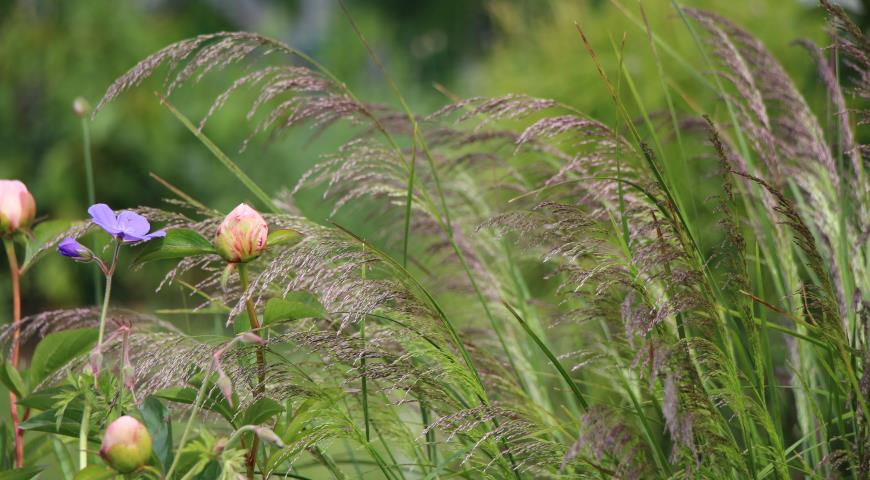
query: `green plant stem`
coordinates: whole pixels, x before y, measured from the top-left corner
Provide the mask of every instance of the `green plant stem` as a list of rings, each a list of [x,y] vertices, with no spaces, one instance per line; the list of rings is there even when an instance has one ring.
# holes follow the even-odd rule
[[[109,302],[111,294],[112,281],[113,275],[110,273],[106,275],[105,290],[103,300],[100,317],[98,335],[97,348],[98,352],[102,353],[102,345],[105,332],[105,324]]]
[[[92,406],[87,396],[85,398],[79,435],[79,469],[82,470],[86,468],[88,460],[87,456],[88,456],[87,446],[90,425],[89,422]]]
[[[86,116],[82,116],[81,120],[83,144],[83,154],[85,170],[85,174],[88,202],[89,206],[96,204],[95,193],[95,187],[89,128]],[[99,279],[100,273],[97,269],[93,269],[93,280],[95,296],[95,304],[99,303],[102,293],[102,286]],[[98,246],[95,238],[92,242],[92,248],[95,252]]]
[[[13,333],[11,359],[12,367],[17,369],[20,353],[20,332],[21,310],[20,279],[20,272],[13,241],[5,236],[3,240],[9,265],[12,289],[13,307],[13,317],[12,319],[14,328]],[[16,395],[10,391],[10,413],[13,425],[15,452],[15,466],[19,468],[24,467],[23,452],[24,443],[23,436],[23,431],[19,428],[20,420],[18,414]]]
[[[255,396],[262,396],[265,392],[265,354],[263,345],[256,346],[256,357],[258,376],[258,384],[255,392]],[[255,435],[252,441],[251,449],[246,461],[248,478],[253,480],[254,472],[254,467],[256,460],[259,443],[259,438]],[[257,331],[261,328],[260,324],[258,320],[255,306],[250,296],[246,301],[246,307],[249,318],[251,329]],[[246,263],[239,263],[238,268],[241,287],[243,292],[247,290],[249,286],[249,279],[247,267]]]
[[[166,474],[165,479],[170,480],[172,479],[172,475],[177,467],[181,454],[186,443],[194,420],[200,408],[205,394],[205,390],[208,384],[208,378],[211,372],[210,370],[204,371],[204,373],[200,387],[195,398],[194,403],[187,421],[176,451],[172,464]]]
[[[94,371],[95,383],[101,364],[102,347],[105,331],[105,327],[107,312],[111,294],[112,279],[120,250],[121,244],[120,240],[116,240],[111,265],[105,272],[106,284],[100,316],[99,323],[96,351],[98,355],[97,358],[96,371]],[[80,469],[84,469],[87,465],[87,444],[90,426],[89,421],[91,406],[86,395],[84,410],[81,422],[79,435],[80,461]]]

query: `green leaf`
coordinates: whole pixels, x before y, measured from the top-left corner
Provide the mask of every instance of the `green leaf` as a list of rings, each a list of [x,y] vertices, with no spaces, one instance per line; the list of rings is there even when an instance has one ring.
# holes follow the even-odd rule
[[[306,303],[303,301],[290,299],[289,295],[286,299],[270,299],[266,305],[264,315],[264,325],[268,325],[283,321],[292,320],[296,320],[304,318],[314,318],[321,317],[324,312],[323,307],[318,303]]]
[[[17,469],[9,470],[4,472],[0,472],[0,480],[29,480],[35,477],[46,468],[43,466],[30,466]]]
[[[284,407],[272,399],[266,398],[261,398],[252,404],[245,412],[242,419],[242,423],[245,425],[258,425],[263,423],[276,415],[284,412]]]
[[[37,385],[43,380],[75,358],[91,349],[96,342],[98,334],[97,330],[92,328],[81,328],[61,331],[48,334],[37,346],[31,364],[31,385]]]
[[[23,397],[27,395],[27,390],[24,382],[18,371],[13,367],[9,361],[7,361],[0,365],[0,382],[16,395],[19,398]]]
[[[235,335],[252,330],[251,329],[250,320],[248,314],[245,312],[236,316],[233,320],[233,330]]]
[[[214,248],[210,242],[196,231],[190,229],[180,228],[168,230],[165,237],[148,242],[135,260],[133,264],[139,264],[150,261],[168,259],[174,259],[206,254],[215,253]]]
[[[104,480],[113,478],[117,476],[119,473],[109,467],[101,464],[91,464],[79,471],[74,478],[74,480]]]
[[[52,450],[57,461],[58,468],[63,475],[64,479],[68,480],[73,478],[75,473],[78,469],[76,462],[73,459],[72,454],[63,441],[62,442],[58,436],[49,436],[49,439]]]
[[[145,425],[152,439],[153,451],[164,473],[172,463],[173,457],[172,434],[170,412],[156,397],[148,396],[139,409]]]
[[[267,239],[267,246],[270,247],[279,245],[294,244],[302,240],[303,237],[301,233],[291,229],[280,229],[269,232]]]
[[[82,415],[82,410],[70,407],[64,410],[63,415],[59,424],[57,420],[58,411],[55,409],[47,410],[36,415],[21,423],[20,428],[26,431],[34,431],[51,433],[71,437],[78,437]],[[95,442],[100,442],[99,432],[90,431],[89,440]]]
[[[20,405],[38,410],[48,410],[54,406],[58,397],[72,389],[68,386],[64,386],[60,387],[52,387],[40,390],[20,399],[16,402]]]
[[[212,459],[194,479],[195,480],[215,480],[220,478],[221,468],[220,464]]]
[[[235,413],[229,406],[218,388],[207,388],[210,394],[203,402],[201,407],[206,410],[210,410],[220,414],[232,424]],[[197,389],[188,387],[183,388],[177,387],[173,387],[154,392],[154,396],[161,399],[178,403],[189,404],[193,404],[196,398],[197,393]],[[196,388],[199,384],[197,381]]]
[[[27,270],[47,253],[52,250],[41,248],[46,244],[71,227],[74,223],[67,220],[49,220],[40,223],[33,228],[32,237],[27,241],[25,249],[25,257],[20,267],[23,272]]]

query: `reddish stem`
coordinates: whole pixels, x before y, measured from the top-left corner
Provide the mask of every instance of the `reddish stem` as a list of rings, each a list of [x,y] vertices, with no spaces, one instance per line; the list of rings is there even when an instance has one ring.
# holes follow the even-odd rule
[[[14,329],[12,343],[11,361],[13,368],[17,369],[19,361],[20,349],[20,329],[21,311],[20,288],[20,271],[12,240],[8,239],[4,239],[11,277],[13,304],[13,323]],[[24,463],[24,458],[23,451],[24,447],[23,430],[19,428],[20,423],[17,406],[17,399],[14,393],[10,392],[10,412],[15,434],[15,465],[19,468],[23,467]]]

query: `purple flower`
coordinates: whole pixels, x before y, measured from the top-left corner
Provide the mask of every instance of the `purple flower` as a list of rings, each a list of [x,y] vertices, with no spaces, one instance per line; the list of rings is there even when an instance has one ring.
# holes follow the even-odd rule
[[[105,204],[94,204],[87,210],[94,222],[108,233],[126,243],[142,242],[167,235],[164,230],[159,230],[149,234],[150,224],[146,218],[138,214],[131,211],[122,211],[117,215]]]
[[[93,253],[86,247],[78,242],[73,238],[67,237],[60,242],[57,249],[61,255],[81,261],[91,261],[94,257]]]

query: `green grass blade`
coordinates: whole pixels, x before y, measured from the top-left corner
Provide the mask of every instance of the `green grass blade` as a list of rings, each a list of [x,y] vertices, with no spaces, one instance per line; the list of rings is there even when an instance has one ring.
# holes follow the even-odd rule
[[[233,161],[183,114],[174,107],[168,100],[158,93],[154,92],[160,99],[161,103],[227,168],[231,173],[273,213],[281,213],[281,211],[275,204],[271,198]]]
[[[558,359],[546,345],[532,330],[528,325],[508,303],[502,302],[505,307],[515,318],[519,323],[523,329],[534,341],[551,363],[565,382],[567,383],[579,405],[581,406],[583,410],[588,410],[589,406],[579,387],[574,381]]]

